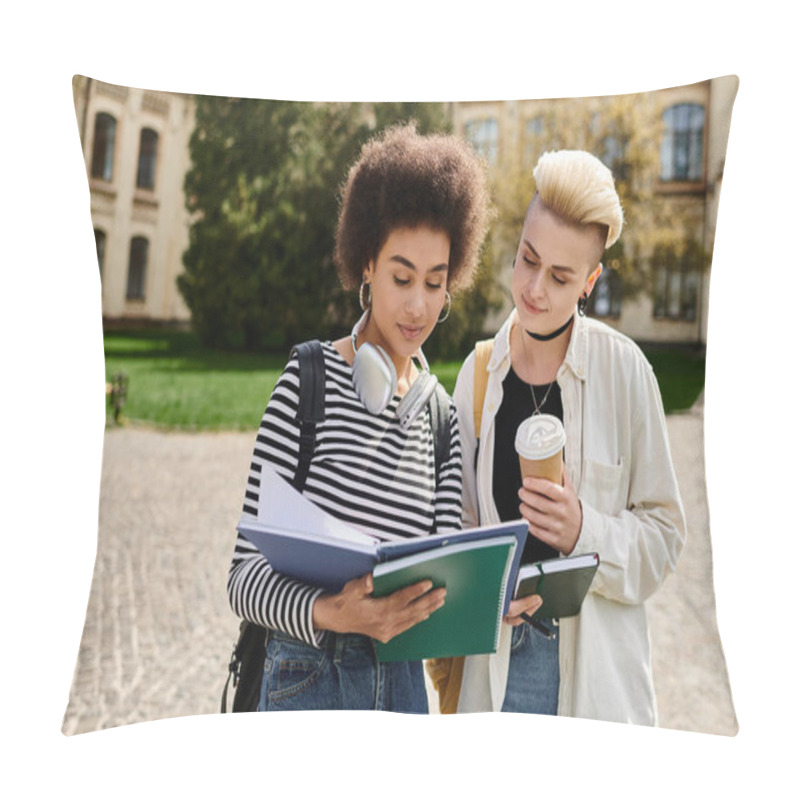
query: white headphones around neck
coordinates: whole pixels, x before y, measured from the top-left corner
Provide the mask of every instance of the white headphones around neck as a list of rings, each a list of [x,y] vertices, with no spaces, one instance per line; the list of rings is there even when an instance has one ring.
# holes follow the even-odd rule
[[[386,408],[397,390],[397,376],[393,362],[382,347],[365,342],[358,348],[356,342],[357,332],[368,317],[369,311],[366,311],[352,329],[351,337],[355,355],[352,368],[354,388],[361,401],[370,413],[378,415]],[[428,364],[420,348],[415,357],[421,365],[420,373],[398,405],[397,412],[402,430],[406,430],[417,416],[423,411],[435,389],[438,381],[430,372]]]

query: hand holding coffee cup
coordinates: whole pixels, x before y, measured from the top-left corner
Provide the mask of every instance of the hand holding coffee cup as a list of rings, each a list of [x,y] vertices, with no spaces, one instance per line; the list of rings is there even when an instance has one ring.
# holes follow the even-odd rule
[[[565,432],[561,422],[556,416],[545,414],[536,414],[522,421],[517,430],[515,444],[519,459],[522,478],[530,477],[545,478],[559,485],[563,484],[563,460],[562,453],[566,440]]]

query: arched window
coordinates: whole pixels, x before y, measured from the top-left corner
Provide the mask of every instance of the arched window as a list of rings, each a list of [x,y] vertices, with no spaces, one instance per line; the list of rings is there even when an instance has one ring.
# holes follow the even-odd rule
[[[478,153],[486,158],[491,164],[496,161],[498,150],[498,123],[496,118],[488,118],[481,120],[476,120],[465,123],[465,136],[475,148]]]
[[[137,178],[137,187],[140,188],[150,190],[154,189],[157,151],[158,147],[158,134],[150,128],[145,128],[141,130]]]
[[[703,176],[703,139],[705,115],[705,108],[699,104],[681,103],[666,109],[662,116],[665,128],[661,144],[661,180],[666,181],[700,181]]]
[[[149,244],[146,238],[137,236],[131,239],[126,297],[129,300],[143,300],[145,296],[145,283]]]
[[[545,131],[545,121],[543,116],[541,115],[531,118],[526,121],[525,129],[526,137],[537,137],[542,135]]]
[[[108,114],[100,112],[96,115],[95,122],[91,174],[92,178],[97,178],[110,182],[113,177],[116,124],[116,120]]]
[[[524,144],[523,151],[523,158],[526,166],[529,170],[537,156],[541,152],[542,146],[542,138],[545,132],[546,127],[544,117],[540,115],[526,120],[523,133]]]
[[[102,230],[94,228],[94,233],[96,245],[96,250],[100,274],[102,278],[106,243],[106,234]]]

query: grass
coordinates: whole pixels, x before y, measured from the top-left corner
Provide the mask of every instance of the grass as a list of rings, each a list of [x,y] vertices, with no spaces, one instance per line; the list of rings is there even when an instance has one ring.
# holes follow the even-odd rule
[[[117,371],[128,375],[128,395],[122,412],[125,418],[169,427],[210,430],[234,429],[256,430],[268,398],[286,361],[286,354],[224,353],[205,349],[193,333],[177,331],[107,331],[104,336],[106,380],[110,381]]]
[[[652,365],[658,381],[666,414],[689,409],[696,401],[705,385],[705,351],[687,347],[669,347],[662,346],[643,347],[644,353]]]
[[[173,428],[201,430],[256,430],[268,398],[287,360],[288,352],[255,354],[218,352],[205,349],[193,333],[168,330],[135,331],[107,331],[104,336],[106,379],[110,382],[116,372],[125,372],[128,377],[128,394],[122,413],[124,419]],[[657,347],[645,350],[656,372],[667,412],[689,408],[695,401],[704,384],[705,355],[676,348]],[[456,361],[432,363],[431,367],[449,392],[453,391],[460,364]]]

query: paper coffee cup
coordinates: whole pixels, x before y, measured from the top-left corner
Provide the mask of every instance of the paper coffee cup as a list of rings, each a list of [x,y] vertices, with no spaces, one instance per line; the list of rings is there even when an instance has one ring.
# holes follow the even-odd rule
[[[566,441],[566,435],[561,421],[555,416],[544,414],[536,414],[524,420],[518,427],[515,441],[515,445],[519,458],[522,477],[546,478],[557,484],[562,484],[563,461],[562,451]]]

